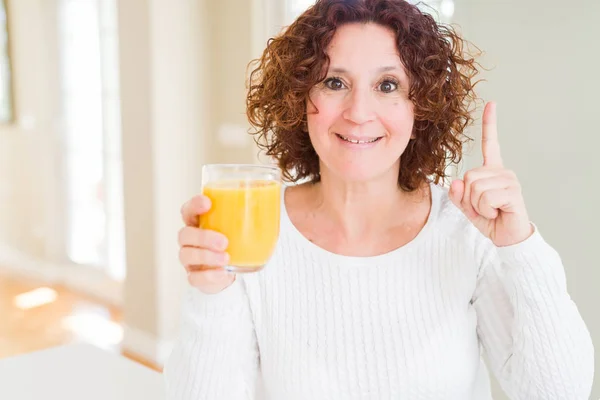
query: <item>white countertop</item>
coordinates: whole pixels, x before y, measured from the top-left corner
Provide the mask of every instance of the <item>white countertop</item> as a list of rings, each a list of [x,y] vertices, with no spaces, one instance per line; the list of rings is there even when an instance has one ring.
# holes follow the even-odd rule
[[[5,400],[122,400],[165,400],[165,392],[162,374],[132,361],[118,354],[108,352],[87,344],[72,344],[31,353],[0,359],[0,399]]]

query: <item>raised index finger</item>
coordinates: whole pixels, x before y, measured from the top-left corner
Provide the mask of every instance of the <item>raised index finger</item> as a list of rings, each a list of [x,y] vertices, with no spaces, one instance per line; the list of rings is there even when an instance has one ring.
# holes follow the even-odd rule
[[[482,147],[484,166],[497,167],[502,167],[503,165],[498,138],[496,108],[496,104],[492,102],[487,103],[483,113],[482,134]]]

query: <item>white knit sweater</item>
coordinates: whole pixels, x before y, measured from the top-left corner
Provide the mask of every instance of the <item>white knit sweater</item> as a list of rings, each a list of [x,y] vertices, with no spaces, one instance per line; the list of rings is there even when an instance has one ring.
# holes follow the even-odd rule
[[[426,225],[413,241],[390,253],[373,257],[350,257],[333,254],[308,241],[292,224],[283,207],[280,240],[270,263],[259,273],[239,275],[231,286],[215,296],[190,288],[185,303],[181,333],[164,370],[169,400],[243,399],[310,400],[324,399],[491,400],[488,372],[482,359],[486,355],[487,363],[511,399],[540,400],[563,399],[588,400],[593,378],[593,349],[589,333],[567,291],[563,267],[557,253],[536,232],[528,240],[514,246],[498,248],[480,234],[449,200],[445,189],[432,184],[432,208]]]

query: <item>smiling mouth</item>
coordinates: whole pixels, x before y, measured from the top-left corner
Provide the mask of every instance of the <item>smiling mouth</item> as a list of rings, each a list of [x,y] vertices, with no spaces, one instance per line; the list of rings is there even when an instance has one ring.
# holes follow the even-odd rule
[[[378,137],[370,139],[360,140],[351,139],[336,133],[336,137],[337,136],[341,139],[347,142],[355,144],[364,144],[373,143],[378,141],[383,138],[382,137]]]

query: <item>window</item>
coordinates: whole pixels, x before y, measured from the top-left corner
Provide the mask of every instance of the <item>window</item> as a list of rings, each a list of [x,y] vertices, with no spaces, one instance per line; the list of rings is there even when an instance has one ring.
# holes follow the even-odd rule
[[[13,119],[12,86],[11,80],[12,80],[9,45],[9,37],[6,4],[6,0],[0,0],[0,122],[4,123],[9,122]]]
[[[424,12],[428,13],[435,17],[438,22],[445,23],[449,23],[454,13],[454,0],[429,0],[423,1],[413,0],[409,0],[410,3],[415,4]]]
[[[316,2],[313,0],[287,0],[286,7],[286,25],[290,23],[301,14],[308,8]]]
[[[64,176],[66,183],[65,207],[66,211],[66,255],[74,263],[102,268],[107,275],[121,281],[125,275],[125,262],[120,135],[116,16],[116,5],[114,0],[60,0],[58,20],[60,57],[60,74],[64,137],[63,153],[65,157]]]

